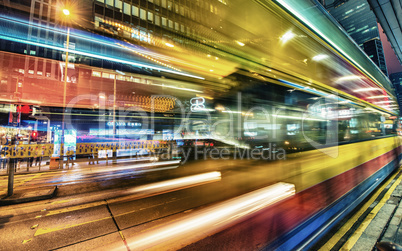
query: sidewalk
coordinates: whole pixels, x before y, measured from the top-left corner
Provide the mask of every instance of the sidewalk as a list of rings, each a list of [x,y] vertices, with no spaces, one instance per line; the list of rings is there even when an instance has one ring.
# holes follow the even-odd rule
[[[73,168],[76,169],[90,168],[99,166],[103,167],[108,166],[124,165],[126,163],[136,163],[146,161],[146,162],[151,160],[150,157],[140,157],[136,158],[121,158],[114,161],[111,159],[105,160],[107,159],[99,159],[99,164],[89,164],[89,159],[81,158],[74,160],[74,166],[70,162],[67,166],[67,160],[64,160],[63,168],[50,169],[49,160],[42,160],[41,164],[35,165],[35,160],[32,165],[28,167],[27,161],[25,160],[19,163],[14,175],[26,174],[42,172],[54,172],[61,171]],[[0,168],[0,176],[7,176],[8,174],[7,169]],[[3,165],[0,166],[3,167]]]
[[[57,185],[53,187],[48,187],[40,188],[33,190],[32,189],[16,190],[14,191],[13,195],[12,195],[8,197],[7,196],[0,198],[0,206],[16,204],[35,201],[40,200],[49,199],[53,197],[56,193],[57,189]]]
[[[38,166],[35,166],[35,161],[31,167],[27,167],[27,161],[20,162],[19,165],[19,166],[14,174],[14,175],[32,173],[36,172],[49,171],[54,171],[49,169],[49,164],[45,164],[50,161],[43,160],[40,165],[40,167],[38,163]],[[0,170],[0,176],[5,175],[7,175],[7,167],[6,168],[3,169],[2,167]],[[9,163],[7,163],[7,165],[8,166]],[[3,167],[3,165],[0,166]]]
[[[71,190],[78,189],[96,190],[103,186],[103,188],[116,186],[122,182],[118,176],[122,171],[134,169],[145,166],[168,166],[173,164],[178,165],[178,161],[169,161],[153,162],[151,157],[138,157],[140,158],[120,159],[113,163],[113,160],[107,160],[103,159],[99,160],[99,164],[89,164],[89,161],[85,159],[79,159],[78,162],[74,161],[74,165],[71,164],[67,165],[67,161],[64,162],[63,168],[52,169],[42,161],[45,165],[29,167],[29,171],[27,173],[26,162],[22,162],[14,177],[14,192],[12,196],[6,198],[8,175],[6,169],[0,169],[0,176],[2,191],[0,194],[0,206],[34,201],[39,200],[52,198],[56,194],[57,186],[64,188],[68,186]],[[109,176],[116,181],[106,181],[107,184],[99,185],[103,181],[95,180],[88,180],[92,178],[96,179],[108,177]],[[61,193],[64,194],[67,190],[62,188]],[[91,177],[85,178],[85,175],[90,175]],[[56,183],[52,182],[56,179]],[[34,184],[30,184],[33,180]]]
[[[402,205],[401,201],[402,197],[402,174],[389,189],[383,200],[379,201],[377,205],[373,205],[372,215],[378,212],[362,234],[351,250],[363,250],[367,247],[371,248],[378,242],[392,242],[402,246],[402,231],[401,227],[402,219]]]
[[[387,178],[387,180],[379,186],[377,190],[358,208],[356,212],[347,219],[342,224],[323,245],[319,247],[319,250],[350,250],[354,251],[367,250],[400,250],[398,249],[389,249],[393,242],[402,246],[402,231],[401,227],[402,219],[402,205],[401,201],[402,197],[402,167],[396,173]],[[381,242],[381,249],[375,247]]]

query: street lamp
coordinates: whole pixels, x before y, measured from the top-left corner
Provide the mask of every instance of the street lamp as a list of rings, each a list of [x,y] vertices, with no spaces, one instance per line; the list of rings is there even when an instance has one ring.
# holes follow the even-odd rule
[[[67,32],[66,51],[65,65],[64,84],[63,99],[63,103],[62,110],[63,108],[62,117],[62,129],[60,145],[60,151],[59,168],[63,168],[64,156],[64,144],[65,116],[66,94],[67,81],[68,61],[69,40],[70,34],[70,27],[67,26]],[[65,16],[66,17],[70,15],[70,11],[67,9],[63,9],[63,11],[62,11]]]
[[[63,9],[63,14],[66,16],[70,15],[70,11],[67,9]]]

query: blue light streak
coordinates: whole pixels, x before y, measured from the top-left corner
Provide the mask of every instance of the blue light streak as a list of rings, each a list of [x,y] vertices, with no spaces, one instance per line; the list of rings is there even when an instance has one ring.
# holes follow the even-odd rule
[[[2,29],[0,29],[0,39],[41,47],[63,52],[67,52],[83,56],[125,64],[140,68],[145,68],[178,75],[204,80],[204,78],[202,77],[153,65],[131,60],[130,58],[123,58],[134,56],[130,53],[126,53],[134,49],[148,55],[149,52],[144,50],[140,50],[130,44],[125,43],[130,48],[124,48],[117,44],[117,42],[124,43],[121,41],[103,37],[95,34],[87,35],[88,33],[73,31],[69,35],[77,40],[76,47],[83,47],[87,46],[91,50],[73,49],[75,50],[64,48],[64,44],[53,40],[52,41],[37,41],[40,40],[45,40],[40,37],[35,38],[31,35],[28,39],[29,28],[49,31],[55,34],[60,34],[66,36],[66,31],[42,26],[38,24],[29,24],[28,22],[21,20],[7,18],[1,15],[0,18]],[[94,48],[103,49],[108,55],[94,52]],[[113,53],[122,55],[124,57],[115,57],[109,56]],[[98,45],[103,44],[106,48],[102,48]],[[75,33],[83,33],[81,34],[73,34]]]
[[[293,83],[285,80],[279,79],[278,80],[278,81],[287,85],[295,88],[301,91],[305,91],[310,93],[315,94],[321,97],[328,97],[329,95],[328,93],[316,90],[312,88],[308,87],[298,84]],[[343,102],[347,101],[348,103],[349,104],[358,105],[358,104],[349,100],[343,98],[337,97],[339,96],[335,96],[331,99],[333,99],[339,102]]]

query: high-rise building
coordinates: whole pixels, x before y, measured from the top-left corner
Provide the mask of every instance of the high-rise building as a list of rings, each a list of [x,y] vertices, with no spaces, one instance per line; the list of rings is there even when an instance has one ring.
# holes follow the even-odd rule
[[[391,74],[390,75],[389,77],[393,85],[394,86],[398,101],[399,107],[402,107],[402,72],[399,72]]]
[[[328,11],[339,23],[351,37],[382,71],[386,75],[388,75],[383,48],[380,38],[378,26],[375,14],[371,10],[367,0],[321,0],[321,2]]]

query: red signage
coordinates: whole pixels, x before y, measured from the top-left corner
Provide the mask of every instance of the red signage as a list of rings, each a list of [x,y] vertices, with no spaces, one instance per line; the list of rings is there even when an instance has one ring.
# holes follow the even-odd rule
[[[32,110],[30,106],[29,105],[26,105],[22,106],[17,106],[17,112],[23,113],[24,114],[28,114],[32,112]]]

